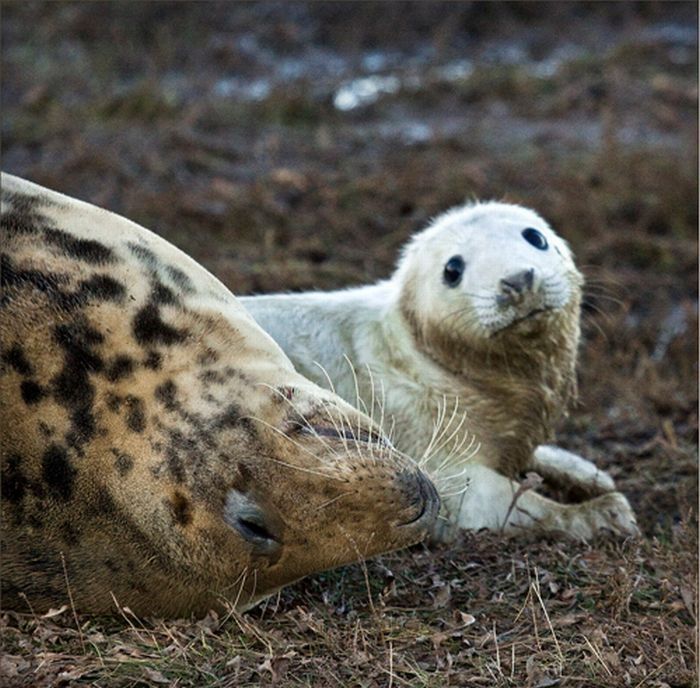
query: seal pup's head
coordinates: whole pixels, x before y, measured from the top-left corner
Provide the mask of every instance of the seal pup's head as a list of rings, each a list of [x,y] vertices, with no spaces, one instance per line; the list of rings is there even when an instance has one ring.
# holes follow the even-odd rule
[[[458,368],[466,350],[497,355],[499,351],[507,351],[511,359],[515,351],[533,346],[541,350],[548,343],[560,342],[562,331],[575,348],[578,338],[578,312],[583,279],[576,267],[568,244],[536,212],[517,205],[497,202],[486,202],[456,207],[437,217],[428,228],[415,236],[403,251],[395,277],[400,286],[400,307],[423,347],[449,368]]]

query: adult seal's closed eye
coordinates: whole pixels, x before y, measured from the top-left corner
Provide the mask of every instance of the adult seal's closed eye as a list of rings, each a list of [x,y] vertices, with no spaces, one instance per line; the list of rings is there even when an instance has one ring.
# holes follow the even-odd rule
[[[612,478],[582,458],[551,445],[554,424],[564,413],[576,390],[575,371],[580,332],[580,302],[583,281],[566,242],[535,212],[516,205],[492,202],[465,205],[446,212],[406,244],[393,277],[374,285],[335,292],[245,297],[241,302],[282,347],[300,372],[322,384],[329,384],[347,400],[362,407],[376,404],[393,426],[397,448],[425,461],[440,489],[446,517],[434,534],[443,539],[453,538],[457,527],[472,528],[538,529],[563,532],[585,540],[604,530],[624,535],[637,533],[634,515],[625,497],[614,489]],[[584,496],[584,502],[560,504],[515,481],[528,470]]]
[[[420,541],[434,523],[439,502],[433,486],[415,465],[394,450],[371,419],[295,372],[287,357],[219,281],[172,245],[123,218],[8,175],[2,175],[0,366],[2,489],[2,603],[5,608],[40,611],[68,602],[68,585],[78,611],[115,612],[115,602],[141,614],[169,616],[204,613],[213,606],[230,605],[242,609],[302,576]]]

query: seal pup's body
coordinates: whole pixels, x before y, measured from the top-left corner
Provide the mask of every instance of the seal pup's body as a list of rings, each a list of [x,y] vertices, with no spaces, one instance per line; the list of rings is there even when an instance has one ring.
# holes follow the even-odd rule
[[[637,532],[633,513],[609,476],[584,459],[546,443],[552,441],[554,424],[564,413],[576,390],[575,370],[578,344],[582,278],[566,243],[535,212],[501,202],[462,206],[445,213],[408,243],[392,278],[374,285],[333,292],[246,297],[241,300],[260,325],[274,337],[301,373],[332,388],[349,402],[385,415],[398,448],[416,457],[423,456],[441,491],[446,521],[434,533],[445,540],[454,536],[455,528],[529,528],[563,532],[585,540],[605,528],[624,535]],[[560,504],[515,481],[530,470],[585,495],[585,502]]]
[[[299,375],[281,350],[216,278],[168,242],[124,218],[8,175],[2,176],[0,337],[0,443],[2,507],[2,607],[38,612],[70,602],[80,611],[105,613],[123,604],[136,613],[164,616],[203,614],[212,607],[233,606],[241,610],[302,576],[420,541],[435,520],[438,501],[433,487],[415,466],[384,441],[376,424],[346,403]]]

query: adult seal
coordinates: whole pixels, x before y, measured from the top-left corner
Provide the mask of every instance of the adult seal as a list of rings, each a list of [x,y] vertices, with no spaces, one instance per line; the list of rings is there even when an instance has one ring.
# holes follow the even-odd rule
[[[583,280],[565,241],[534,211],[515,205],[493,202],[464,205],[445,212],[406,244],[393,277],[373,285],[333,292],[261,296],[241,299],[254,318],[280,344],[300,372],[320,384],[326,384],[351,403],[385,417],[393,426],[397,448],[423,460],[435,479],[443,500],[445,518],[433,533],[440,539],[451,539],[459,527],[515,530],[532,529],[563,532],[577,539],[588,539],[603,530],[625,535],[637,533],[634,515],[625,497],[617,491],[611,478],[587,460],[546,443],[552,440],[554,427],[576,392],[575,372],[580,332],[580,304]],[[583,497],[579,503],[559,503],[536,492],[537,475],[520,484],[518,478],[530,471]]]
[[[370,418],[296,373],[288,359],[217,279],[166,241],[121,217],[8,175],[2,176],[0,339],[0,397],[2,492],[2,606],[38,612],[70,601],[78,611],[104,613],[124,604],[137,613],[163,616],[200,615],[213,607],[244,608],[304,575],[418,542],[433,525],[439,504],[435,490],[419,469],[393,449]]]

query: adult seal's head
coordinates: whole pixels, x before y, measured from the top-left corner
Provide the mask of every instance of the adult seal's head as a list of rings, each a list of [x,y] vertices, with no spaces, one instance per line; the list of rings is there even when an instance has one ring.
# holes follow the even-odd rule
[[[527,352],[528,342],[538,341],[537,351],[557,349],[568,357],[566,367],[572,376],[579,334],[579,314],[582,280],[567,243],[534,211],[511,204],[491,202],[459,207],[440,215],[430,227],[415,236],[405,249],[393,279],[398,289],[401,311],[410,324],[421,347],[448,369],[459,372],[467,361],[473,373],[475,357],[487,354],[495,364],[502,353],[511,362]]]
[[[199,614],[222,603],[244,608],[301,576],[417,542],[435,521],[438,500],[430,481],[386,442],[372,420],[298,374],[277,345],[256,324],[225,287],[200,266],[162,239],[125,219],[10,176],[2,176],[2,297],[0,311],[0,368],[2,488],[2,605],[39,611],[71,599],[79,611],[104,612],[124,604],[137,613],[165,615]]]

